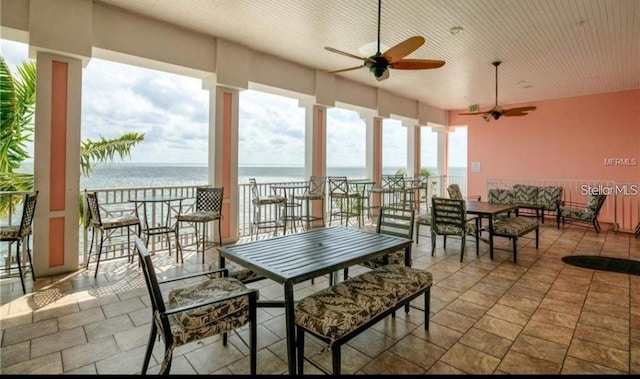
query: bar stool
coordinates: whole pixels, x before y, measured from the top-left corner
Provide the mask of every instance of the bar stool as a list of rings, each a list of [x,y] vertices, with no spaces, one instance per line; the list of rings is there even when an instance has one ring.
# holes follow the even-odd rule
[[[286,205],[287,201],[284,196],[276,195],[261,195],[254,177],[249,179],[251,189],[253,209],[253,218],[250,225],[250,230],[251,240],[253,240],[253,231],[256,230],[256,239],[260,229],[274,229],[274,235],[277,235],[277,229],[282,226],[284,234],[286,226],[284,220],[286,217]],[[280,217],[280,210],[284,211],[283,217]]]
[[[340,216],[340,221],[346,218],[345,226],[348,226],[349,217],[359,217],[358,213],[354,208],[354,202],[360,195],[356,192],[351,192],[348,185],[347,176],[329,176],[328,178],[330,199],[331,203],[330,214],[330,225],[334,216]]]
[[[310,229],[311,222],[316,221],[322,221],[322,226],[325,227],[326,225],[324,216],[325,212],[325,188],[326,178],[318,176],[311,176],[309,182],[309,186],[303,194],[298,194],[294,196],[295,199],[303,201],[305,205],[302,217],[306,224],[306,230]],[[321,213],[318,215],[314,215],[310,207],[310,201],[321,201]]]

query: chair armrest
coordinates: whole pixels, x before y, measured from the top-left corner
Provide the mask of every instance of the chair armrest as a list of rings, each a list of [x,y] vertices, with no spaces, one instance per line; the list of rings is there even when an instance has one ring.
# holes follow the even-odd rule
[[[212,299],[207,300],[199,303],[193,304],[186,306],[168,309],[163,313],[161,313],[161,316],[166,316],[206,306],[226,301],[231,299],[238,298],[244,296],[257,296],[258,290],[256,289],[247,289],[247,290],[237,293],[218,298]]]
[[[228,269],[224,268],[225,269],[219,269],[206,271],[198,273],[184,275],[179,277],[175,277],[167,279],[159,280],[158,283],[161,284],[187,279],[193,278],[201,276],[214,274],[216,273],[223,272],[223,276],[227,277],[228,275]]]

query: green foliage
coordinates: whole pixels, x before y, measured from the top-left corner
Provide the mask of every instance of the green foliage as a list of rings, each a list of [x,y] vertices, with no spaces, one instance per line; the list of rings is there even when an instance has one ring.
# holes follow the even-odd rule
[[[399,175],[406,176],[406,169],[402,168],[400,168],[396,171],[395,175]]]
[[[25,160],[32,158],[27,150],[27,144],[32,141],[34,130],[33,121],[35,109],[36,93],[36,61],[24,61],[17,67],[17,77],[12,74],[3,57],[0,56],[0,120],[1,124],[0,137],[0,191],[32,191],[34,187],[34,179],[32,174],[15,172],[22,167]],[[107,139],[101,136],[98,141],[88,140],[81,142],[80,153],[80,166],[81,174],[88,177],[96,164],[109,162],[114,160],[116,156],[122,159],[129,157],[131,149],[144,139],[144,134],[136,133],[127,133],[117,138]],[[5,215],[9,208],[9,197],[3,195],[0,199],[0,215]],[[83,202],[81,197],[81,223],[85,222],[82,217],[87,212],[82,212]],[[13,196],[14,201],[20,201],[17,196]]]
[[[424,167],[423,166],[420,170],[420,175],[424,177],[428,177],[432,175],[432,174],[428,168]]]
[[[118,138],[112,139],[106,139],[102,137],[97,141],[93,141],[89,139],[81,142],[81,148],[80,161],[82,173],[85,177],[90,176],[91,171],[94,166],[99,163],[104,163],[113,161],[116,154],[122,159],[130,157],[131,148],[144,139],[144,134],[134,133],[127,133]]]

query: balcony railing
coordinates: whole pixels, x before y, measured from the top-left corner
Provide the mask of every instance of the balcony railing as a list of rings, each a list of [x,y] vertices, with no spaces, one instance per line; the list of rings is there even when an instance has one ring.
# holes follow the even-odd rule
[[[131,188],[95,189],[104,216],[111,215],[118,215],[135,212],[135,205],[130,199],[153,195],[179,196],[183,197],[181,212],[189,212],[195,205],[196,185],[184,186]],[[584,186],[604,188],[637,188],[637,184],[623,184],[607,181],[568,180],[548,179],[493,179],[487,179],[487,188],[511,188],[513,184],[548,185],[563,186],[563,200],[577,202],[587,202],[583,191]],[[640,219],[640,201],[637,193],[624,195],[615,191],[606,201],[601,214],[602,221],[612,223],[615,230],[632,232]],[[421,191],[420,211],[428,208],[430,196],[446,196],[446,189],[449,184],[455,183],[459,185],[464,196],[476,194],[467,194],[467,184],[465,176],[436,176],[428,178],[427,187]],[[251,192],[249,184],[238,184],[238,216],[237,231],[240,238],[249,237],[251,219],[254,209],[251,200]],[[115,236],[103,252],[103,261],[127,256],[126,233]],[[7,242],[0,245],[0,276],[4,277],[11,274],[10,266],[15,264],[15,254],[8,254]],[[82,266],[89,252],[90,230],[80,226],[80,238],[79,261]],[[166,215],[166,209],[158,204],[151,206],[149,212],[151,222],[150,226],[162,224]],[[180,242],[183,247],[193,244],[195,240],[194,229],[184,222],[180,228]],[[167,240],[157,236],[150,241],[150,251],[168,250]],[[11,215],[3,217],[0,221],[3,225],[16,223],[20,213],[21,204],[17,204]],[[261,194],[272,194],[272,186],[285,182],[258,183]],[[3,196],[23,195],[21,193],[0,193]],[[292,183],[303,184],[307,181],[298,181]],[[329,207],[329,202],[325,200],[325,205]],[[213,228],[208,235],[213,236]],[[303,189],[295,190],[301,193]]]

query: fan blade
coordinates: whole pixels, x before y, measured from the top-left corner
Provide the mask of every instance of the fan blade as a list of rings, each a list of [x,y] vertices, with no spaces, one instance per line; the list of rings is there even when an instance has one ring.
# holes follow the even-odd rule
[[[329,51],[335,53],[349,57],[365,61],[367,61],[376,62],[371,59],[367,57],[361,57],[356,55],[341,51],[331,47],[325,46],[324,48]]]
[[[378,81],[382,81],[388,79],[390,75],[390,74],[389,70],[386,70],[380,77],[376,77],[376,78]]]
[[[504,110],[503,115],[509,115],[514,114],[531,111],[536,110],[536,107],[534,106],[527,106],[525,107],[521,107]]]
[[[458,115],[479,115],[488,114],[491,112],[487,111],[485,112],[479,112],[463,113],[458,113]]]
[[[433,69],[441,67],[446,63],[440,60],[435,60],[413,59],[403,59],[396,62],[391,63],[390,67],[394,69],[408,70],[429,69]]]
[[[414,36],[390,48],[385,52],[382,55],[391,63],[395,62],[400,60],[414,51],[422,45],[425,41],[424,37],[418,36]]]
[[[364,67],[364,65],[360,65],[358,66],[342,69],[331,71],[327,72],[330,73],[335,73],[347,71],[358,69]]]

